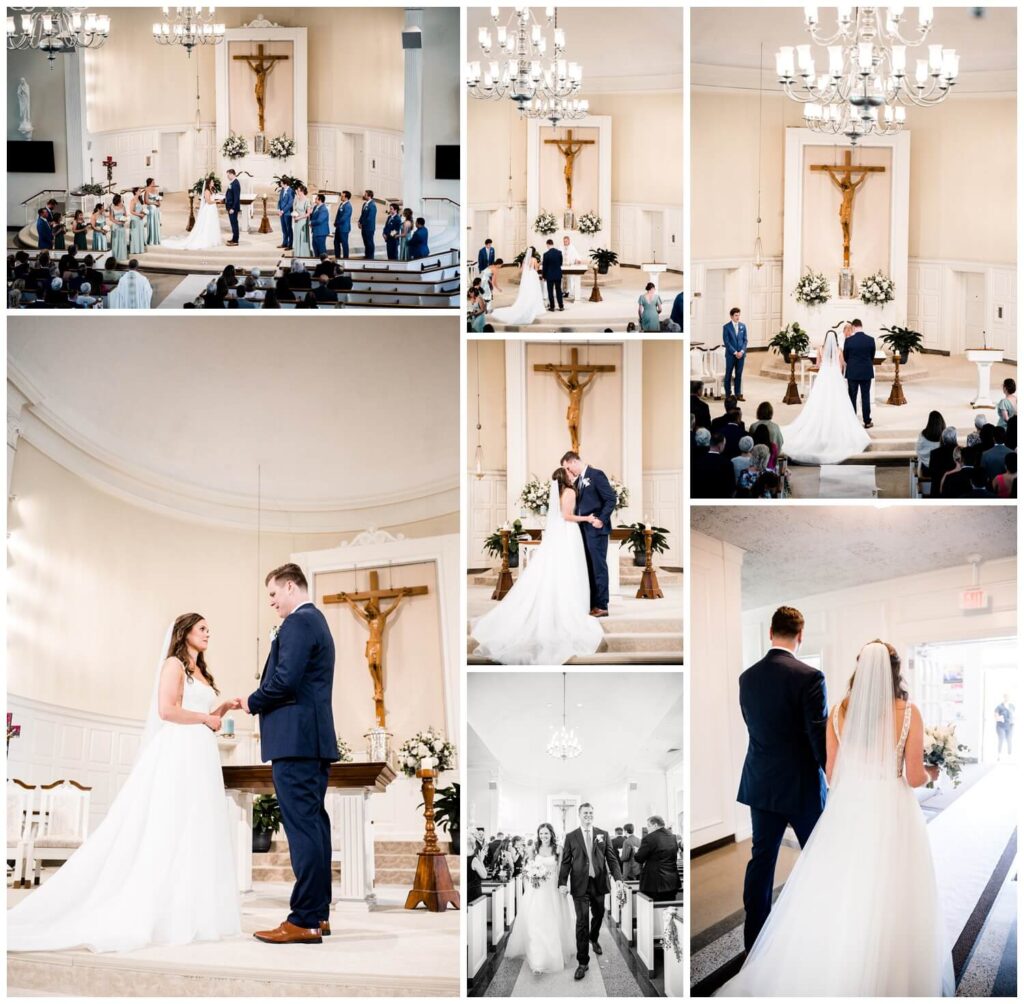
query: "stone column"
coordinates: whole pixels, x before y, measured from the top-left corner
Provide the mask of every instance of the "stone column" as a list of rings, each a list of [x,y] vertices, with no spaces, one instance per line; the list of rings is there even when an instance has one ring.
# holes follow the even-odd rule
[[[409,42],[403,37],[404,61],[404,110],[402,180],[401,197],[405,207],[412,208],[414,216],[427,216],[422,202],[423,110],[423,47],[409,48]],[[421,9],[406,9],[403,35],[422,33],[425,12]]]
[[[85,63],[86,55],[84,50],[79,49],[61,58],[65,59],[65,90],[67,181],[68,192],[73,191],[90,180],[88,163],[90,143],[87,138],[86,99],[85,85],[86,71]]]

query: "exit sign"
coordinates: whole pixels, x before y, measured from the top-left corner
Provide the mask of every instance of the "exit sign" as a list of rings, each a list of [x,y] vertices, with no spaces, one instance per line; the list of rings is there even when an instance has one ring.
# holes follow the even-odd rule
[[[987,610],[989,605],[989,597],[986,591],[980,588],[973,588],[961,591],[960,602],[960,609],[964,611],[972,611]]]

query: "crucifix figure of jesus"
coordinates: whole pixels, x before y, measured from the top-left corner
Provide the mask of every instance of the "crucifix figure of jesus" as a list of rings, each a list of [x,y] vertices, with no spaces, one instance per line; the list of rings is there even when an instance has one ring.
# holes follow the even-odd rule
[[[386,715],[384,701],[384,635],[387,621],[406,597],[428,594],[428,586],[410,586],[381,590],[378,572],[372,569],[369,574],[370,588],[362,592],[333,594],[325,596],[323,600],[325,604],[347,603],[357,618],[367,626],[369,634],[365,649],[365,655],[373,683],[375,708],[377,723],[382,728],[386,726]],[[382,607],[381,600],[394,600],[388,606]]]
[[[565,140],[554,139],[543,141],[547,145],[555,145],[565,159],[563,175],[565,180],[567,199],[567,208],[571,210],[573,206],[572,197],[573,173],[575,159],[585,145],[594,145],[595,140],[584,140],[574,138],[572,129],[568,129]]]
[[[278,61],[289,60],[289,55],[272,55],[265,53],[263,42],[259,43],[256,55],[236,55],[232,59],[245,61],[256,75],[255,94],[258,111],[259,132],[262,134],[265,130],[265,112],[266,84],[268,76]]]
[[[567,815],[569,810],[576,807],[578,800],[562,799],[557,799],[552,802],[552,807],[560,812],[562,825],[562,837],[564,838],[567,831]]]
[[[615,365],[579,365],[579,349],[574,347],[571,351],[571,362],[567,365],[550,363],[534,365],[534,370],[538,372],[553,372],[560,386],[567,391],[569,398],[566,418],[573,451],[579,453],[581,429],[581,408],[583,393],[600,372],[615,372]],[[580,379],[581,374],[589,374],[585,380]]]
[[[827,171],[832,182],[841,192],[841,201],[839,213],[843,236],[843,260],[844,268],[850,268],[850,246],[853,206],[856,191],[862,186],[869,173],[880,173],[886,170],[884,166],[852,165],[852,151],[846,150],[843,165],[811,165],[811,171]],[[855,181],[853,175],[858,175]]]

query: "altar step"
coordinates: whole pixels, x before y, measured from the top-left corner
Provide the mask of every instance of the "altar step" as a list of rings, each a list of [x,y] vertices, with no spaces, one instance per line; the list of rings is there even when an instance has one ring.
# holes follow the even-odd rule
[[[546,333],[555,334],[563,333],[576,334],[599,334],[611,329],[612,333],[626,334],[628,323],[636,321],[636,317],[609,319],[598,322],[578,322],[571,319],[571,311],[568,307],[564,313],[548,314],[544,317],[559,317],[560,321],[540,321],[527,325],[505,325],[489,320],[497,332],[526,332],[532,334]]]
[[[632,586],[638,588],[642,578],[643,569],[635,566],[630,562],[627,570],[620,571],[620,585],[626,587]],[[659,583],[663,586],[683,584],[684,578],[683,573],[670,572],[655,568],[656,573]],[[473,585],[486,586],[493,589],[497,584],[498,570],[494,569],[484,573],[474,575],[471,580]],[[518,575],[519,569],[512,569],[514,580]]]
[[[419,852],[422,848],[422,841],[377,841],[375,845],[375,884],[401,886],[411,888],[414,881]],[[454,885],[458,888],[460,877],[461,861],[459,856],[446,853],[445,857]],[[442,848],[450,849],[450,844],[446,841],[440,841]]]

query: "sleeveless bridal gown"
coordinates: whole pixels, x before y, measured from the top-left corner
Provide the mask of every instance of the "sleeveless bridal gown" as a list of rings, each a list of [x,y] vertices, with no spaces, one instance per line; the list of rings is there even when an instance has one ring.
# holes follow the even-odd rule
[[[543,291],[538,271],[528,265],[528,258],[522,268],[519,292],[512,306],[494,309],[491,316],[500,323],[508,325],[530,324],[545,312]]]
[[[583,539],[579,524],[564,520],[561,514],[556,482],[551,482],[547,522],[540,546],[535,551],[513,587],[499,603],[472,626],[471,636],[477,640],[479,654],[493,662],[508,665],[561,665],[574,656],[591,655],[597,651],[603,638],[603,630],[598,620],[589,616],[590,590]]]
[[[505,953],[508,958],[524,957],[531,971],[535,973],[547,973],[560,972],[565,968],[567,959],[572,959],[576,952],[575,931],[575,913],[571,898],[558,892],[558,857],[538,855],[534,859],[544,863],[548,871],[547,877],[535,890],[527,878],[523,901],[513,926]]]
[[[870,437],[864,428],[850,402],[847,382],[843,376],[835,334],[829,333],[826,337],[821,356],[819,371],[803,407],[792,424],[783,427],[784,452],[793,462],[810,464],[835,464],[864,451],[870,443]]]
[[[128,951],[152,945],[181,945],[196,941],[214,941],[241,934],[236,867],[216,736],[207,726],[161,722],[103,819],[81,847],[47,881],[7,913],[7,945],[9,951],[57,950],[84,947],[94,951]],[[219,700],[211,688],[195,680],[185,683],[182,708],[208,714]]]
[[[204,196],[201,200],[198,214],[192,230],[183,237],[165,239],[162,245],[174,249],[197,250],[211,249],[221,247],[224,243],[221,232],[218,204],[214,202],[207,202]]]

